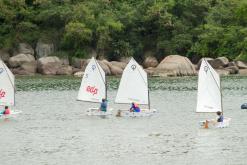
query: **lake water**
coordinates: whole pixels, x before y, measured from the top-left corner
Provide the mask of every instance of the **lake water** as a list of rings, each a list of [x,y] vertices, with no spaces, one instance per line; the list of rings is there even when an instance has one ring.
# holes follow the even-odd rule
[[[224,111],[224,115],[233,119],[229,128],[217,129],[203,129],[199,128],[199,121],[206,118],[215,118],[215,114],[195,114],[196,100],[197,77],[173,78],[152,78],[150,81],[151,93],[151,101],[152,107],[157,109],[158,113],[155,116],[143,118],[117,118],[113,116],[109,118],[91,117],[86,115],[85,111],[90,107],[99,105],[75,101],[80,83],[80,79],[71,77],[18,77],[16,81],[17,90],[16,99],[16,105],[15,109],[22,110],[23,113],[14,118],[4,120],[0,119],[0,152],[1,154],[0,165],[98,165],[209,165],[247,165],[247,112],[239,108],[243,102],[247,102],[247,77],[222,77]],[[119,81],[119,78],[111,77],[109,81],[109,106],[118,109],[119,105],[114,104],[114,99]],[[121,107],[129,107],[129,105],[121,105]]]

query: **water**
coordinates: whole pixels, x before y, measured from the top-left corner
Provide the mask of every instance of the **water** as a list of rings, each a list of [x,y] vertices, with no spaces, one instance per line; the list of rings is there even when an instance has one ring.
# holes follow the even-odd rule
[[[140,118],[120,118],[112,117],[103,119],[98,117],[90,117],[85,115],[85,110],[90,107],[99,105],[75,101],[80,83],[80,79],[69,77],[18,77],[16,82],[17,90],[16,98],[17,102],[16,109],[24,111],[20,116],[6,120],[0,120],[0,150],[1,154],[0,165],[11,165],[15,164],[22,165],[66,165],[70,164],[77,165],[162,165],[206,165],[210,164],[215,165],[247,165],[247,111],[240,110],[240,106],[243,102],[247,102],[247,77],[226,77],[222,79],[223,91],[224,115],[233,118],[230,127],[221,129],[200,129],[198,121],[207,118],[215,118],[214,114],[195,114],[196,100],[196,93],[197,81],[196,77],[178,78],[168,78],[164,79],[154,78],[150,80],[151,96],[152,107],[156,108],[159,112],[154,117]],[[109,88],[110,106],[116,109],[120,106],[113,103],[119,81],[119,78],[111,77],[108,84]],[[121,105],[121,107],[128,107],[128,105]]]

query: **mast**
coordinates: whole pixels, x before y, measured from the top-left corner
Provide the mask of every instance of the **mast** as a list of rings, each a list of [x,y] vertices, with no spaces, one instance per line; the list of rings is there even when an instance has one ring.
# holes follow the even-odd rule
[[[221,104],[222,116],[223,114],[223,107],[222,94],[222,90],[221,83],[222,85],[221,80],[220,78],[220,88],[221,100]]]
[[[149,86],[148,79],[147,79],[148,93],[148,105],[149,111],[151,106],[150,103],[151,105],[150,100],[150,93]]]

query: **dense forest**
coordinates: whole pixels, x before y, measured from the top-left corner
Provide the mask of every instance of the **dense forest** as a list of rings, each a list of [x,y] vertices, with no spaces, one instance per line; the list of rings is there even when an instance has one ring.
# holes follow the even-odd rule
[[[0,48],[14,48],[18,42],[26,42],[35,47],[38,40],[50,41],[54,43],[56,47],[55,55],[64,55],[80,57],[87,57],[90,50],[95,50],[98,56],[102,56],[111,60],[116,60],[122,57],[131,56],[142,59],[146,51],[161,60],[165,55],[178,54],[192,58],[196,56],[203,56],[212,57],[225,56],[231,59],[247,60],[247,0],[0,0]]]

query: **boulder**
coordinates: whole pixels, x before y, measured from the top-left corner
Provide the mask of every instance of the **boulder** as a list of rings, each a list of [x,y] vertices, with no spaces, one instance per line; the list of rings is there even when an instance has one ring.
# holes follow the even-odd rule
[[[123,69],[125,69],[125,68],[127,65],[127,63],[115,61],[111,61],[110,63],[115,66],[119,67]]]
[[[216,72],[221,76],[225,76],[230,75],[230,71],[225,69],[216,69]]]
[[[37,62],[35,61],[31,61],[33,62],[23,63],[20,67],[20,69],[25,71],[29,74],[33,74],[36,73],[37,69]]]
[[[247,69],[240,69],[239,71],[239,75],[247,76]]]
[[[194,65],[191,62],[187,57],[185,57],[178,55],[170,55],[166,57],[165,57],[157,67],[156,70],[156,72],[160,74],[161,73],[165,75],[172,76],[188,76],[195,75],[196,73]]]
[[[62,63],[62,65],[70,65],[69,60],[68,58],[64,57],[60,59]]]
[[[59,70],[58,70],[56,74],[59,75],[71,75],[73,72],[73,70],[71,66],[65,65],[66,66],[61,66]]]
[[[34,55],[34,49],[32,48],[33,47],[26,43],[19,43],[18,46],[17,53],[20,54],[27,54]]]
[[[226,57],[219,57],[209,62],[213,68],[218,69],[226,67],[228,65],[229,61]]]
[[[109,63],[108,61],[104,60],[100,61],[98,61],[99,65],[101,66],[104,71],[106,75],[111,75],[111,71],[108,65],[106,64]]]
[[[34,75],[34,73],[31,73],[24,70],[19,67],[20,68],[15,68],[11,69],[12,73],[16,75]]]
[[[124,67],[119,65],[114,65],[110,62],[106,60],[102,60],[101,62],[105,64],[107,67],[108,65],[108,67],[110,70],[110,74],[113,75],[121,75],[123,71],[122,67]],[[115,61],[114,63],[116,64]]]
[[[78,77],[83,77],[84,73],[83,71],[80,71],[73,74],[75,75],[73,76]]]
[[[247,69],[247,63],[246,63],[242,61],[235,61],[236,66],[240,69]]]
[[[42,74],[49,75],[56,75],[59,70],[62,66],[62,63],[58,57],[54,56],[49,56],[51,57],[43,57],[38,60],[38,72]]]
[[[227,70],[231,73],[229,74],[238,74],[239,72],[239,68],[236,66],[228,66],[230,67],[226,67],[225,70]]]
[[[228,63],[228,67],[235,66],[237,66],[235,62],[233,61]]]
[[[154,57],[148,56],[150,57],[146,57],[143,63],[143,67],[146,68],[159,66],[157,65],[159,64],[157,59]]]
[[[13,68],[20,67],[22,64],[31,62],[31,63],[35,61],[35,60],[34,56],[33,56],[29,54],[18,54],[18,55],[11,57],[8,61],[8,62],[10,66],[11,67]]]
[[[81,69],[72,67],[72,72],[73,74],[77,72],[82,71]]]
[[[123,69],[120,67],[113,65],[110,67],[111,73],[113,75],[121,75],[123,73]]]
[[[0,50],[0,60],[1,58],[4,62],[8,62],[8,61],[10,57],[10,55],[7,50],[1,49]]]
[[[196,69],[199,70],[201,65],[202,59],[204,58],[200,59],[197,65]],[[210,63],[211,63],[211,61],[215,60],[212,58],[205,57],[204,59]]]
[[[38,42],[35,49],[36,53],[38,58],[45,57],[53,53],[55,49],[53,43],[45,43],[41,41],[38,41]]]

